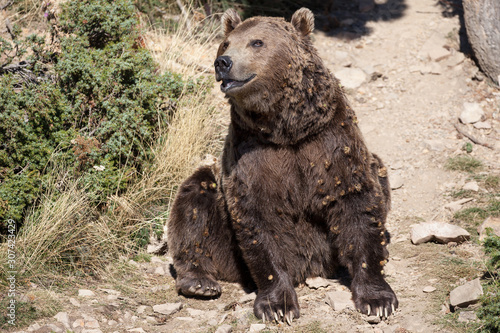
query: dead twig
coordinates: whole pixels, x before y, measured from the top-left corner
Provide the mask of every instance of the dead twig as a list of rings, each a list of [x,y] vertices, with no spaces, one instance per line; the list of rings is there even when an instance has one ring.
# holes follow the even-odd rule
[[[455,129],[461,134],[469,139],[474,143],[488,148],[490,149],[494,149],[490,144],[482,142],[477,139],[470,134],[466,132],[462,129],[459,127],[459,123],[458,122],[454,124]]]
[[[10,6],[12,4],[13,4],[14,1],[12,0],[8,1],[7,2],[0,5],[0,10],[3,10]]]

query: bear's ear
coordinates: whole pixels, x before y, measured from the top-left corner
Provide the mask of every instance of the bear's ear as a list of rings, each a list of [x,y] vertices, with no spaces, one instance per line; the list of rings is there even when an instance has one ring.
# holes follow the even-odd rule
[[[301,8],[295,12],[292,17],[291,22],[296,29],[302,36],[306,36],[310,34],[314,29],[314,15],[309,9],[305,8]]]
[[[239,15],[235,10],[231,8],[225,11],[221,18],[222,27],[224,35],[226,36],[232,31],[241,23],[241,19]]]

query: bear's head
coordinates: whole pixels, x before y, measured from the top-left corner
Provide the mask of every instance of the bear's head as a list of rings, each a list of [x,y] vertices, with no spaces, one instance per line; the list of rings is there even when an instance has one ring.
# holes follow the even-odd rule
[[[314,17],[311,11],[302,7],[294,13],[290,23],[281,18],[267,17],[254,17],[243,21],[234,9],[230,9],[224,13],[221,20],[225,38],[219,47],[215,64],[216,80],[221,82],[221,88],[232,106],[232,120],[242,128],[257,133],[265,139],[277,144],[292,144],[318,131],[332,119],[336,106],[336,97],[339,93],[337,81],[325,67],[308,37],[314,28]]]

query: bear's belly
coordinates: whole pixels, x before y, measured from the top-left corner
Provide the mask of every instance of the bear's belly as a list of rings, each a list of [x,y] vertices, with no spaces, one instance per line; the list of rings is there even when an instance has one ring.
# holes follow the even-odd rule
[[[310,161],[307,155],[285,148],[255,149],[243,155],[233,169],[225,183],[228,206],[233,218],[236,222],[236,228],[250,232],[266,232],[282,249],[286,249],[283,254],[287,269],[294,278],[294,283],[301,283],[309,276],[319,276],[332,275],[325,267],[332,267],[332,241],[329,237],[327,215],[321,208],[316,209],[315,198],[318,182],[321,177],[325,178],[327,173],[325,168],[321,169],[316,167],[315,163]]]

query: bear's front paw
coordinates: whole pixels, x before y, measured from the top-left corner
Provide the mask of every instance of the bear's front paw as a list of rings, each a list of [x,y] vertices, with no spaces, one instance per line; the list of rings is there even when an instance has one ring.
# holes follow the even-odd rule
[[[276,320],[276,322],[285,321],[290,325],[291,325],[294,318],[298,318],[300,314],[297,296],[293,287],[286,288],[280,287],[276,287],[268,291],[259,291],[256,299],[254,303],[254,313],[257,318],[261,318],[264,322],[269,321]]]
[[[383,280],[378,283],[353,283],[351,287],[353,294],[353,300],[357,309],[362,313],[368,315],[368,316],[373,315],[386,318],[393,313],[398,306],[398,301],[396,296],[391,287]]]
[[[198,274],[193,273],[189,273],[185,275],[177,278],[176,285],[177,291],[182,294],[186,296],[192,296],[215,297],[221,295],[221,288],[218,282],[209,276]]]

